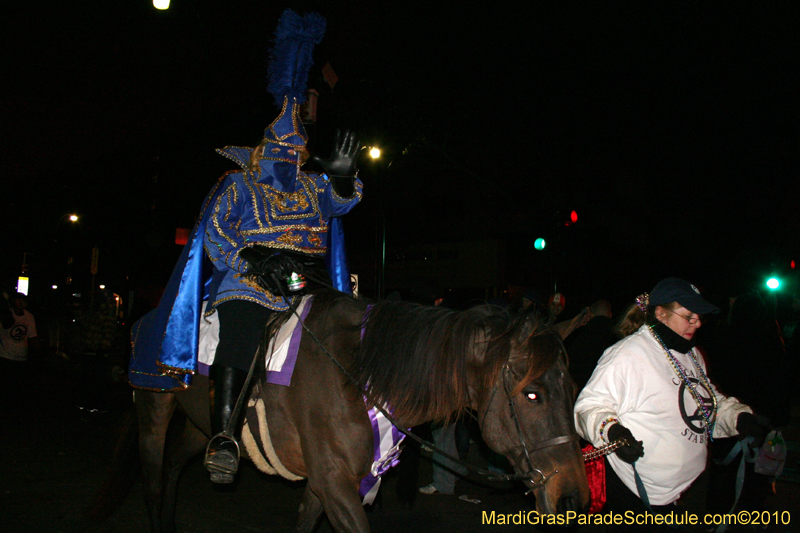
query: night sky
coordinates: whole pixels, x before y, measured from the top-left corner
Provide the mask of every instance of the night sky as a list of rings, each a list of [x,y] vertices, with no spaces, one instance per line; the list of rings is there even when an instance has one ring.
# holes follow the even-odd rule
[[[354,128],[366,144],[384,148],[381,163],[361,162],[365,199],[345,221],[353,269],[366,273],[374,267],[376,220],[384,216],[388,251],[397,254],[411,244],[495,240],[505,244],[505,283],[551,290],[554,282],[577,305],[602,297],[625,303],[666,275],[684,276],[717,295],[731,294],[759,283],[762,275],[800,259],[800,230],[798,47],[800,8],[795,2],[532,2],[509,7],[497,2],[428,3],[423,9],[398,2],[225,2],[213,0],[174,0],[169,12],[158,12],[145,0],[119,2],[35,3],[4,9],[0,162],[3,202],[2,289],[11,290],[26,251],[32,278],[46,287],[64,271],[65,257],[74,256],[74,276],[85,276],[92,246],[100,248],[98,280],[125,291],[142,283],[164,283],[181,249],[173,243],[175,227],[191,227],[206,193],[221,174],[232,167],[212,150],[228,145],[255,145],[277,112],[266,90],[266,60],[276,21],[284,7],[321,13],[329,21],[325,40],[317,47],[309,84],[320,91],[318,123],[310,129],[313,148],[325,156],[334,128]],[[321,78],[320,68],[328,61],[340,79],[332,90]],[[554,245],[543,253],[532,250],[533,240],[543,235]],[[577,225],[563,226],[573,208],[580,215]],[[74,211],[82,218],[72,226],[61,216]],[[464,260],[464,269],[486,260],[479,256]]]

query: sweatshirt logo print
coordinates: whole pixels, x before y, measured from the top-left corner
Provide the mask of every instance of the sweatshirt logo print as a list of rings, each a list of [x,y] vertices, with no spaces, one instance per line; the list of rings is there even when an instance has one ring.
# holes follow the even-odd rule
[[[678,395],[679,411],[684,422],[691,431],[698,434],[705,434],[704,428],[705,424],[702,412],[691,392],[687,387],[685,383],[680,382]],[[706,409],[711,412],[713,405],[710,391],[695,377],[687,377],[696,390]]]

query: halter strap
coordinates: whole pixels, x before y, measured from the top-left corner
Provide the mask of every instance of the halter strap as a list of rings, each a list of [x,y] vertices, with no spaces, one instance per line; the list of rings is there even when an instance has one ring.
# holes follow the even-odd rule
[[[527,446],[517,413],[514,397],[511,393],[511,388],[509,382],[509,376],[511,372],[509,364],[507,362],[503,368],[503,384],[508,400],[511,416],[514,421],[518,439],[524,455],[528,468],[528,474],[523,477],[527,478],[535,472],[538,473],[541,479],[537,482],[530,478],[531,486],[526,494],[545,484],[552,476],[559,473],[558,468],[549,474],[551,475],[546,475],[540,470],[533,466],[530,456],[530,452],[575,441],[579,438],[576,432],[541,441],[536,442],[532,449]]]

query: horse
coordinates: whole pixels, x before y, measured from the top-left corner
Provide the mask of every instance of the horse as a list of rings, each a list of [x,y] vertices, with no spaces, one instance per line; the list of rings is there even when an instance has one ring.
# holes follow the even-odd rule
[[[368,532],[370,528],[358,489],[373,464],[373,429],[368,416],[368,405],[384,405],[398,428],[407,428],[429,421],[448,421],[470,409],[475,412],[485,441],[493,450],[507,457],[515,471],[535,497],[538,513],[580,512],[588,507],[589,493],[583,459],[572,419],[574,384],[568,374],[568,361],[559,336],[545,329],[533,316],[514,316],[497,308],[479,306],[463,311],[399,302],[370,302],[330,290],[314,293],[308,313],[302,320],[303,332],[289,386],[267,383],[263,364],[257,372],[245,418],[261,417],[268,430],[272,457],[287,477],[307,479],[295,531],[312,532],[325,512],[335,532]],[[191,387],[177,392],[135,391],[144,492],[152,532],[173,532],[178,476],[185,463],[204,450],[210,436],[208,380],[197,374]],[[178,407],[187,417],[178,437],[167,443],[169,421]],[[274,331],[265,334],[260,354]],[[257,415],[252,406],[261,405]]]

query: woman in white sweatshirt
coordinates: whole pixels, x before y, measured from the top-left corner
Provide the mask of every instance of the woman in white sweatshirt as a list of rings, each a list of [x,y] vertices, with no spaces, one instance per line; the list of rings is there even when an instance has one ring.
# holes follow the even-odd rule
[[[703,324],[703,315],[719,313],[719,308],[704,300],[695,286],[682,279],[666,278],[658,283],[650,293],[641,295],[624,320],[629,334],[605,351],[575,405],[575,416],[578,433],[597,448],[624,437],[628,444],[607,457],[607,511],[643,513],[649,509],[642,497],[648,498],[652,512],[664,514],[705,468],[708,442],[714,438],[746,434],[763,439],[763,429],[757,423],[751,409],[734,398],[720,394],[708,379],[703,358],[695,348],[695,333]],[[644,493],[637,488],[635,471],[641,477]]]

